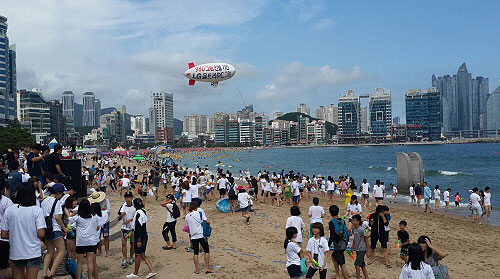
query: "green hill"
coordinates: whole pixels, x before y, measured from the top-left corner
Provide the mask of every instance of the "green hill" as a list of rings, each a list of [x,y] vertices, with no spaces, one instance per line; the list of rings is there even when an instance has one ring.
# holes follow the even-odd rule
[[[300,116],[305,117],[309,119],[309,122],[311,122],[318,119],[315,118],[306,114],[298,112],[291,112],[286,114],[276,119],[278,120],[293,121],[298,122]],[[327,133],[331,135],[335,135],[337,134],[338,126],[330,122],[326,121],[326,127]]]

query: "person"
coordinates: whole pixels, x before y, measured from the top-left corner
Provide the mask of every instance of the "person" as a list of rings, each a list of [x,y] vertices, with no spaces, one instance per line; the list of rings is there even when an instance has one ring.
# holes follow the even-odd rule
[[[54,151],[48,156],[47,169],[47,173],[59,174],[63,176],[65,175],[62,171],[61,166],[61,161],[62,147],[59,143],[54,146]]]
[[[65,225],[69,225],[69,218],[75,215],[77,210],[78,202],[75,196],[68,196],[70,197],[66,198],[64,204],[63,202],[64,219],[64,223]],[[78,260],[77,259],[76,250],[76,236],[72,228],[69,233],[66,236],[66,248],[68,252],[68,256],[74,261]],[[62,203],[62,198],[61,201]]]
[[[132,265],[134,262],[133,255],[134,257],[134,233],[133,226],[132,221],[133,223],[133,217],[136,212],[136,210],[132,203],[133,197],[132,192],[126,192],[124,195],[125,203],[120,207],[118,219],[122,221],[121,237],[122,235],[122,252],[123,258],[122,267],[126,267],[128,265]],[[130,243],[130,259],[127,260],[127,239]]]
[[[110,171],[108,172],[109,178],[109,184],[111,188],[112,191],[116,191],[117,190],[116,181],[116,175],[115,170],[110,167],[109,168]]]
[[[193,259],[195,267],[195,273],[200,275],[198,257],[200,246],[204,249],[205,273],[208,274],[213,273],[210,268],[210,257],[209,246],[207,241],[203,234],[203,221],[209,224],[211,223],[207,218],[205,214],[197,210],[199,206],[199,202],[191,202],[189,209],[190,213],[187,214],[185,218],[187,227],[189,228],[189,232],[194,254]]]
[[[480,197],[477,193],[479,188],[475,187],[474,187],[471,192],[469,201],[470,200],[472,208],[472,215],[473,221],[474,223],[481,224],[482,214],[482,202]]]
[[[365,279],[369,278],[364,258],[368,247],[369,247],[369,236],[366,229],[362,225],[362,220],[361,215],[357,214],[352,217],[352,232],[353,238],[352,247],[352,251],[356,251],[356,258],[354,264],[356,271],[356,278],[359,279],[362,271]]]
[[[296,236],[295,241],[300,247],[302,244],[303,239],[302,241],[303,230],[305,226],[304,222],[300,216],[301,213],[299,207],[295,206],[291,206],[290,212],[291,216],[287,219],[285,228],[292,227],[298,228],[297,229],[298,233],[297,234],[297,238]]]
[[[107,185],[107,178],[106,174],[104,170],[100,170],[98,175],[100,176],[99,181],[99,187],[100,191],[106,193]]]
[[[458,207],[459,207],[460,203],[461,199],[462,200],[458,191],[455,196],[455,206]]]
[[[434,267],[438,265],[440,261],[446,257],[446,254],[435,246],[433,245],[431,239],[427,236],[423,235],[419,237],[417,241],[420,246],[423,253],[425,263],[426,263],[432,267]]]
[[[328,245],[329,247],[333,247],[332,260],[334,264],[335,270],[335,276],[340,278],[339,272],[341,271],[344,279],[348,279],[348,273],[347,268],[345,264],[345,258],[344,253],[347,247],[347,243],[349,238],[349,232],[345,223],[338,215],[339,213],[339,208],[335,205],[331,205],[329,208],[329,212],[332,218],[332,219],[329,223],[329,227],[330,235]]]
[[[148,183],[148,177],[146,176],[144,176],[141,184],[139,187],[138,191],[140,195],[144,205],[146,205],[147,201],[148,192],[149,188]]]
[[[40,155],[42,147],[42,145],[36,143],[26,157],[26,163],[28,174],[31,176],[36,176],[39,181],[43,183],[43,182],[42,175],[43,177],[42,162],[44,161],[44,157]]]
[[[3,276],[5,279],[7,276],[7,270],[9,263],[9,240],[1,238],[0,234],[0,278]],[[3,195],[5,188],[5,182],[2,180],[0,180],[0,221],[3,220],[3,217],[7,208],[13,205],[12,200],[8,197]]]
[[[12,200],[15,200],[17,189],[22,183],[23,182],[22,175],[19,171],[20,169],[20,165],[18,161],[17,160],[13,160],[8,163],[8,167],[10,171],[10,172],[7,178],[7,183],[8,185],[6,193],[8,197]]]
[[[303,258],[303,254],[301,249],[299,245],[297,244],[296,240],[297,234],[298,236],[298,231],[296,227],[287,227],[286,230],[286,237],[284,243],[284,247],[287,259],[286,267],[290,278],[292,279],[296,279],[300,278],[301,274],[301,258]]]
[[[363,199],[364,207],[370,206],[369,197],[370,185],[367,181],[367,179],[363,179],[363,182],[361,186],[361,191]]]
[[[384,212],[386,209],[384,206],[380,205],[376,207],[376,212],[370,215],[369,223],[371,228],[371,233],[370,238],[371,242],[370,245],[369,258],[370,260],[368,264],[372,264],[377,244],[377,242],[380,242],[385,261],[386,268],[392,268],[389,264],[387,245],[389,238],[389,231],[386,231],[386,227],[389,227],[389,223]]]
[[[173,214],[175,205],[178,211],[179,210],[175,202],[175,198],[172,194],[168,194],[165,201],[161,203],[161,207],[162,206],[166,208],[166,220],[163,226],[162,233],[163,238],[166,242],[166,246],[161,247],[166,250],[176,249],[176,244],[177,238],[175,229],[176,225],[176,219]],[[171,235],[172,240],[171,242],[168,235],[169,231]]]
[[[399,230],[397,233],[398,240],[398,244],[401,248],[400,249],[400,258],[406,263],[408,263],[408,247],[410,243],[410,240],[408,232],[406,231],[407,223],[405,220],[403,220],[399,222]]]
[[[409,194],[411,199],[411,203],[412,205],[416,205],[415,190],[414,191],[415,187],[413,183],[409,188]]]
[[[121,187],[119,192],[120,196],[122,195],[122,191],[128,192],[129,191],[130,181],[130,180],[127,175],[123,175],[123,178],[120,179],[120,183]]]
[[[134,272],[126,276],[126,278],[139,278],[138,274],[140,266],[142,260],[145,262],[149,269],[149,273],[146,275],[146,279],[156,276],[156,273],[153,268],[151,262],[145,253],[147,247],[148,237],[146,224],[148,220],[141,198],[136,198],[133,200],[133,204],[136,211],[133,218],[134,240],[135,248],[134,246],[135,254],[135,267]]]
[[[300,189],[300,184],[295,176],[293,176],[292,179],[293,180],[290,185],[292,193],[292,205],[298,207],[299,207],[300,197],[300,192],[299,187]]]
[[[390,185],[392,188],[392,197],[390,203],[394,203],[392,202],[396,203],[395,199],[396,199],[398,192],[397,186],[391,183]]]
[[[109,225],[110,227],[109,215],[111,211],[111,206],[109,201],[106,197],[106,193],[101,191],[94,191],[87,200],[93,205],[97,203],[100,207],[102,223],[100,230],[103,240],[99,242],[98,249],[96,256],[100,256],[102,253],[102,244],[104,244],[105,249],[106,257],[109,257],[110,253],[109,248]]]
[[[491,212],[492,208],[491,199],[490,187],[486,186],[488,187],[485,187],[484,196],[484,209],[483,216],[487,214],[487,220],[490,221]]]
[[[313,204],[314,205],[309,208],[310,226],[310,234],[311,238],[313,236],[312,229],[312,224],[315,223],[322,223],[322,218],[324,218],[326,214],[323,207],[319,205],[319,200],[316,196],[313,199]]]
[[[151,181],[152,179],[152,188],[155,198],[155,200],[158,200],[159,195],[158,192],[160,186],[161,178],[159,175],[160,174],[156,171],[154,172],[152,172],[152,176]]]
[[[327,194],[331,203],[333,204],[334,203],[334,199],[335,185],[332,177],[330,176],[329,175],[326,182],[326,186]]]
[[[419,207],[421,206],[422,192],[422,188],[419,182],[415,188],[415,194],[417,198],[417,206]]]
[[[352,216],[354,215],[361,214],[362,210],[362,208],[361,204],[358,203],[358,200],[356,195],[352,195],[351,198],[350,202],[347,206],[347,210],[345,216],[347,216],[349,221],[348,226],[348,230],[350,231],[352,227]]]
[[[432,197],[432,194],[430,188],[427,184],[428,183],[424,182],[424,191],[423,189],[424,195],[424,201],[425,207],[424,212],[427,212],[427,208],[431,214],[432,213],[433,213],[430,205],[430,201]]]
[[[181,183],[180,186],[182,189],[182,191],[180,195],[182,203],[183,211],[183,216],[185,217],[188,213],[189,207],[192,201],[192,191],[190,191],[190,183],[187,181],[185,181]]]
[[[12,263],[12,273],[14,279],[37,279],[40,268],[42,252],[41,245],[41,241],[45,236],[45,230],[46,226],[43,211],[40,207],[36,205],[35,189],[32,183],[24,183],[18,187],[16,196],[15,205],[8,207],[5,211],[0,225],[1,231],[1,238],[5,240],[9,240],[10,248],[10,254],[9,258]],[[2,251],[2,256],[9,255],[3,253],[6,251]]]
[[[445,203],[445,211],[448,212],[449,210],[450,199],[451,189],[449,188],[447,188],[447,190],[443,192],[443,200]]]
[[[257,179],[253,176],[250,176],[250,182],[253,189],[253,196],[256,202],[258,201],[258,192],[259,190],[258,183]]]
[[[76,242],[77,264],[76,273],[77,279],[80,279],[83,267],[83,263],[86,258],[89,279],[93,278],[97,279],[99,273],[95,254],[99,240],[101,219],[92,211],[90,202],[86,199],[82,199],[79,205],[77,214],[69,218],[69,225],[76,229]]]
[[[408,246],[408,262],[403,267],[400,274],[400,279],[435,279],[434,274],[431,267],[423,261],[422,257],[422,253],[421,249],[418,244],[415,243]]]
[[[246,224],[249,225],[250,217],[248,214],[248,212],[250,208],[251,201],[251,197],[250,196],[242,186],[240,186],[239,189],[238,199],[240,210],[242,214],[242,216],[245,220]]]
[[[314,223],[312,225],[313,237],[309,238],[306,248],[307,253],[306,254],[310,264],[308,271],[305,278],[312,278],[319,269],[320,279],[326,279],[328,266],[329,250],[328,242],[324,237],[324,228],[322,223]],[[320,267],[316,266],[319,265]]]
[[[45,244],[47,248],[47,253],[43,262],[43,267],[42,276],[53,277],[57,268],[63,259],[65,252],[65,245],[63,235],[65,235],[69,232],[68,228],[64,225],[62,217],[63,213],[62,204],[60,200],[63,195],[65,188],[63,184],[57,183],[50,188],[50,196],[44,199],[41,204],[42,209],[45,217],[52,216],[52,231],[47,233],[45,237]],[[50,265],[53,267],[49,269]]]
[[[379,181],[381,180],[376,180],[376,182],[373,188],[373,194],[375,198],[377,206],[378,205],[382,205],[385,193],[385,189],[384,185]]]
[[[238,189],[233,177],[228,177],[228,186],[227,184],[228,192],[228,196],[230,203],[230,212],[231,214],[235,212],[238,199],[238,195],[237,193]]]
[[[441,194],[441,190],[439,189],[439,185],[436,185],[434,191],[435,210],[438,211],[440,211],[440,204]]]
[[[226,179],[224,174],[223,173],[217,182],[218,187],[220,196],[220,199],[224,198],[227,192],[226,185],[228,182],[228,180]]]

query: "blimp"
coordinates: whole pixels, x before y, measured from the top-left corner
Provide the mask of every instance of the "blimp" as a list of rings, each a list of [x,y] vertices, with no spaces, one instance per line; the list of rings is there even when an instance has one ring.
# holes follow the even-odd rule
[[[216,87],[220,81],[228,80],[234,76],[236,71],[234,66],[230,64],[226,63],[208,63],[199,65],[195,65],[192,61],[188,65],[188,70],[184,74],[185,77],[189,79],[189,85],[193,86],[196,81],[203,82],[210,82],[212,87]]]

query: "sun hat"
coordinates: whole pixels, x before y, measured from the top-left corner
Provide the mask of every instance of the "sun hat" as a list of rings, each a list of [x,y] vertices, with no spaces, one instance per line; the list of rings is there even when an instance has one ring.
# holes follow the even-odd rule
[[[96,191],[90,195],[88,199],[90,203],[98,203],[104,200],[106,196],[106,194],[104,192]]]

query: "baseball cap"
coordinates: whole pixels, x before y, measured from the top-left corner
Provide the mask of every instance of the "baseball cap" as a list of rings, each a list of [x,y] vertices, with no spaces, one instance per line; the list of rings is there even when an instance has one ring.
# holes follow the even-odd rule
[[[52,188],[52,192],[54,193],[59,192],[63,192],[65,191],[65,187],[64,185],[60,183],[58,183],[54,184],[51,188]]]

